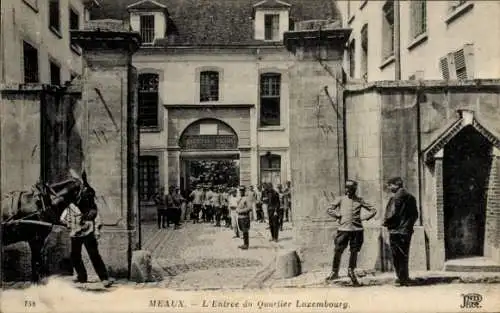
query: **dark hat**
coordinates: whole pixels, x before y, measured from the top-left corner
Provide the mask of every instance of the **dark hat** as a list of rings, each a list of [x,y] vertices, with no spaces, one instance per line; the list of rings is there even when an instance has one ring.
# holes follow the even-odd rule
[[[398,186],[402,187],[403,185],[403,179],[400,177],[392,177],[394,178],[390,178],[387,182],[387,184],[397,185]]]
[[[358,183],[356,181],[352,180],[347,180],[346,183],[346,187],[357,187]]]

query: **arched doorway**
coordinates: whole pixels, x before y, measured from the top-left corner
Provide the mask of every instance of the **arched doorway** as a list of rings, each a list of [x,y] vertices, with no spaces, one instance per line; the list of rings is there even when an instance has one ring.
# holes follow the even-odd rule
[[[217,119],[202,119],[193,123],[186,128],[180,137],[179,146],[181,149],[180,159],[181,163],[180,174],[180,180],[181,188],[187,192],[191,191],[197,184],[217,186],[224,185],[235,186],[239,184],[239,162],[238,137],[235,131],[227,124]]]
[[[443,176],[445,256],[447,260],[452,259],[476,256],[483,256],[484,248],[485,227],[488,183],[492,158],[492,144],[480,133],[471,126],[463,128],[444,148],[443,169]]]

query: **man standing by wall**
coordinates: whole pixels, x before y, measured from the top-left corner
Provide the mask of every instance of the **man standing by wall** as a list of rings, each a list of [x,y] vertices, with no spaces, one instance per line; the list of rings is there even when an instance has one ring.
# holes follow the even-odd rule
[[[264,217],[262,205],[262,186],[260,185],[258,185],[256,191],[256,201],[255,205],[257,218],[257,221],[262,222],[260,223],[264,222]]]
[[[244,250],[248,249],[249,245],[249,234],[250,224],[251,204],[247,197],[245,193],[245,187],[240,187],[241,197],[239,200],[237,211],[238,215],[238,225],[243,235],[243,245],[239,246],[239,248]]]
[[[399,176],[388,180],[388,188],[393,194],[387,205],[383,226],[387,227],[389,233],[390,245],[392,252],[393,262],[398,280],[399,286],[408,286],[411,282],[409,276],[409,252],[411,239],[414,225],[418,217],[418,211],[415,197],[406,191],[403,187],[403,181]]]
[[[256,209],[255,205],[256,199],[256,194],[252,185],[250,185],[246,194],[246,197],[251,207],[251,220],[254,221],[257,219]]]
[[[283,193],[284,195],[284,203],[285,217],[285,221],[288,222],[290,221],[291,207],[291,182],[289,181],[287,181],[286,186]]]
[[[158,228],[160,229],[165,227],[166,211],[165,196],[164,194],[165,188],[161,186],[158,192],[154,197],[154,202],[156,206],[157,212],[157,220]]]
[[[347,245],[350,245],[350,254],[348,270],[348,275],[351,279],[354,285],[359,285],[355,272],[358,254],[362,246],[364,239],[364,234],[361,214],[362,208],[366,209],[370,214],[363,220],[368,220],[374,217],[377,212],[373,206],[360,197],[356,195],[357,187],[357,181],[349,180],[345,184],[346,188],[345,195],[337,198],[334,201],[327,211],[329,215],[339,220],[339,227],[334,242],[335,244],[334,255],[331,274],[327,278],[327,280],[334,280],[338,278],[340,263],[342,255]]]

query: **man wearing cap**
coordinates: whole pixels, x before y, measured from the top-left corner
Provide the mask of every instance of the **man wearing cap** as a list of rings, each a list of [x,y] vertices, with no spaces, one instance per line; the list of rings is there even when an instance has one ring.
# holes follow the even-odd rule
[[[194,199],[192,200],[193,205],[193,209],[191,214],[191,218],[194,224],[198,222],[199,218],[200,211],[202,210],[203,198],[204,195],[200,185],[197,185],[195,190],[190,194],[190,198]]]
[[[277,242],[278,240],[280,228],[280,200],[278,192],[273,188],[271,184],[265,184],[266,201],[269,219],[269,227],[271,235],[271,241]]]
[[[252,210],[251,202],[248,198],[245,193],[245,187],[241,186],[240,189],[240,197],[238,205],[236,211],[238,214],[238,225],[243,235],[243,245],[239,246],[239,248],[244,250],[248,249],[249,245],[249,240],[250,218],[250,214]]]
[[[408,266],[410,244],[414,225],[418,218],[418,211],[415,197],[403,188],[403,181],[399,176],[388,180],[388,189],[392,192],[392,196],[387,204],[383,226],[387,227],[389,233],[390,245],[392,252],[393,262],[399,285],[402,286],[407,286],[411,283]]]
[[[327,278],[327,280],[334,280],[338,278],[340,263],[343,252],[348,244],[350,247],[350,254],[348,270],[348,275],[351,279],[354,285],[360,285],[355,274],[355,269],[357,265],[357,257],[364,240],[364,236],[362,220],[368,220],[374,217],[377,212],[373,206],[360,197],[356,195],[357,187],[357,182],[351,180],[347,180],[345,186],[345,196],[337,197],[328,209],[328,214],[338,220],[340,225],[334,240],[335,245],[333,262],[331,274]],[[361,212],[364,207],[369,213],[365,218],[361,218]]]
[[[233,238],[239,238],[238,219],[238,215],[237,210],[239,203],[240,198],[238,197],[237,192],[235,189],[231,189],[229,193],[228,199],[228,203],[230,214],[231,223],[231,227],[234,232],[234,234]]]

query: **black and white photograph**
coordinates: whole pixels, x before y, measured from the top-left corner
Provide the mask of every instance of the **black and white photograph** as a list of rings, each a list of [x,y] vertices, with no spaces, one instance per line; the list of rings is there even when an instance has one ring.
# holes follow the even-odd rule
[[[0,31],[0,283],[0,312],[60,312],[492,312],[500,309],[500,2],[496,0],[94,0],[1,0]]]

